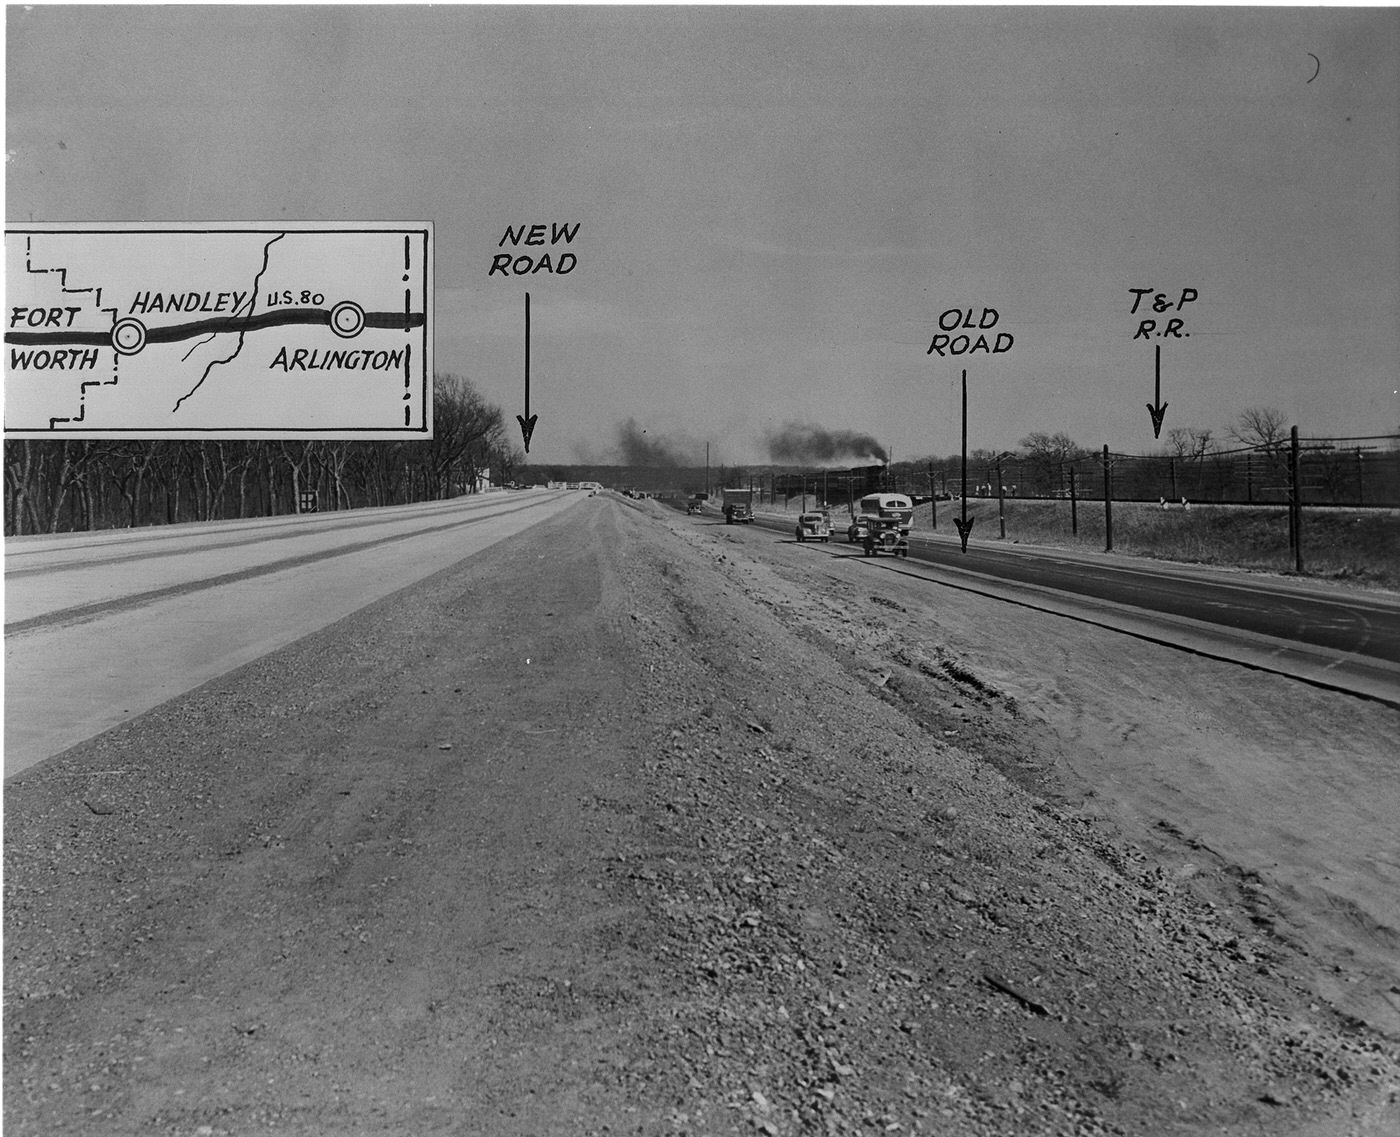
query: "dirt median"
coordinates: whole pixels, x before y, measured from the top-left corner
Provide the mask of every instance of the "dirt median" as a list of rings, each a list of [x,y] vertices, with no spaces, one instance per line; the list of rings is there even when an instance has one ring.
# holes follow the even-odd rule
[[[860,636],[822,636],[803,618],[822,602],[718,528],[701,532],[658,508],[598,498],[6,783],[5,1125],[12,1133],[240,1134],[265,1127],[296,1134],[514,1134],[806,1132],[1382,1134],[1400,1124],[1400,1056],[1393,1045],[1329,1009],[1297,976],[1286,949],[1239,912],[1202,898],[1172,867],[1046,789],[1052,774],[1016,701],[943,659],[915,706],[887,690],[901,680]],[[855,605],[835,605],[830,620],[861,622]]]

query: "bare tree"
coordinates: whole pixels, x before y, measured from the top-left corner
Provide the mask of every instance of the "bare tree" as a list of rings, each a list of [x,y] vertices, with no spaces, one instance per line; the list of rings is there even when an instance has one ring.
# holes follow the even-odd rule
[[[349,509],[352,505],[346,483],[346,473],[350,458],[351,446],[349,442],[337,440],[328,440],[323,445],[323,465],[331,480],[332,508],[336,510]]]
[[[498,485],[513,482],[518,468],[524,465],[526,459],[523,451],[519,446],[503,443],[492,450],[488,457],[492,469],[495,473],[495,481]]]
[[[40,526],[35,500],[38,487],[38,469],[45,463],[46,451],[42,446],[34,446],[28,439],[5,445],[6,531],[13,535],[23,535],[27,530],[38,533]]]
[[[465,377],[451,374],[441,374],[434,377],[434,438],[420,445],[427,495],[436,498],[451,497],[454,485],[475,487],[478,473],[489,461],[489,455],[505,445],[504,419],[500,408],[488,403]]]
[[[1239,444],[1268,451],[1282,444],[1287,438],[1289,433],[1283,412],[1274,407],[1258,406],[1242,410],[1229,430],[1229,436]]]
[[[1031,468],[1036,488],[1040,492],[1058,492],[1066,486],[1066,465],[1088,456],[1089,452],[1062,431],[1053,433],[1035,431],[1022,438],[1019,443]]]
[[[50,502],[49,516],[45,527],[48,533],[59,533],[63,507],[70,491],[80,479],[88,457],[87,444],[85,440],[73,441],[64,439],[59,454],[58,469]]]
[[[1229,430],[1230,437],[1242,445],[1263,453],[1272,477],[1278,486],[1285,486],[1288,482],[1288,458],[1286,449],[1289,437],[1285,416],[1275,407],[1257,406],[1242,410]]]
[[[1170,456],[1177,458],[1199,460],[1213,449],[1213,432],[1209,428],[1178,427],[1168,430],[1167,451]]]
[[[401,441],[377,441],[351,443],[348,464],[349,477],[358,488],[367,504],[385,506],[398,503],[405,466],[403,452],[407,444]]]
[[[117,444],[108,454],[107,473],[126,505],[125,516],[127,527],[134,528],[141,524],[140,500],[144,482],[154,457],[149,445],[141,441],[130,441]]]
[[[1169,430],[1166,449],[1167,456],[1172,460],[1172,491],[1174,499],[1179,492],[1189,493],[1193,499],[1201,497],[1207,489],[1204,462],[1207,455],[1218,449],[1213,440],[1213,433],[1209,428],[1177,427]],[[1192,464],[1180,472],[1190,479],[1188,485],[1177,485],[1178,464],[1183,465]]]
[[[298,440],[281,440],[279,444],[279,450],[291,475],[293,511],[297,513],[303,512],[301,496],[304,491],[314,490],[318,481],[319,445],[318,441]]]

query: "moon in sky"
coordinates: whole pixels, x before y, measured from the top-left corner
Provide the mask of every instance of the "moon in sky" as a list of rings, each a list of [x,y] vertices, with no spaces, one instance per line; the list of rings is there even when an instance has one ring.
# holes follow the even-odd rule
[[[1315,54],[1308,52],[1309,56],[1314,59],[1316,65],[1314,75],[1306,82],[1310,83],[1315,79],[1320,72],[1320,60]]]

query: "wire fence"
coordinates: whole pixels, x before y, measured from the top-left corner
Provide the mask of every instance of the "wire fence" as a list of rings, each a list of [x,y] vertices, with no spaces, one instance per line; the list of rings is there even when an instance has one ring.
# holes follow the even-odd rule
[[[1179,455],[1137,455],[1111,451],[1073,458],[1014,454],[968,460],[968,497],[1104,499],[1107,476],[1112,500],[1239,504],[1292,504],[1294,480],[1291,438],[1266,445]],[[1297,484],[1299,503],[1306,506],[1400,507],[1400,435],[1343,438],[1299,437],[1297,455]],[[942,498],[961,493],[961,469],[947,460],[899,478],[898,490],[923,496],[932,491]]]

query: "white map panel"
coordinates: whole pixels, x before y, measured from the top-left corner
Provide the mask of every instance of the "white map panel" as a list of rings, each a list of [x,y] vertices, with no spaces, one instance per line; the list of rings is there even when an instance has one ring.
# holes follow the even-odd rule
[[[432,224],[424,223],[265,223],[32,225],[5,228],[5,434],[12,438],[424,438],[432,435]]]

